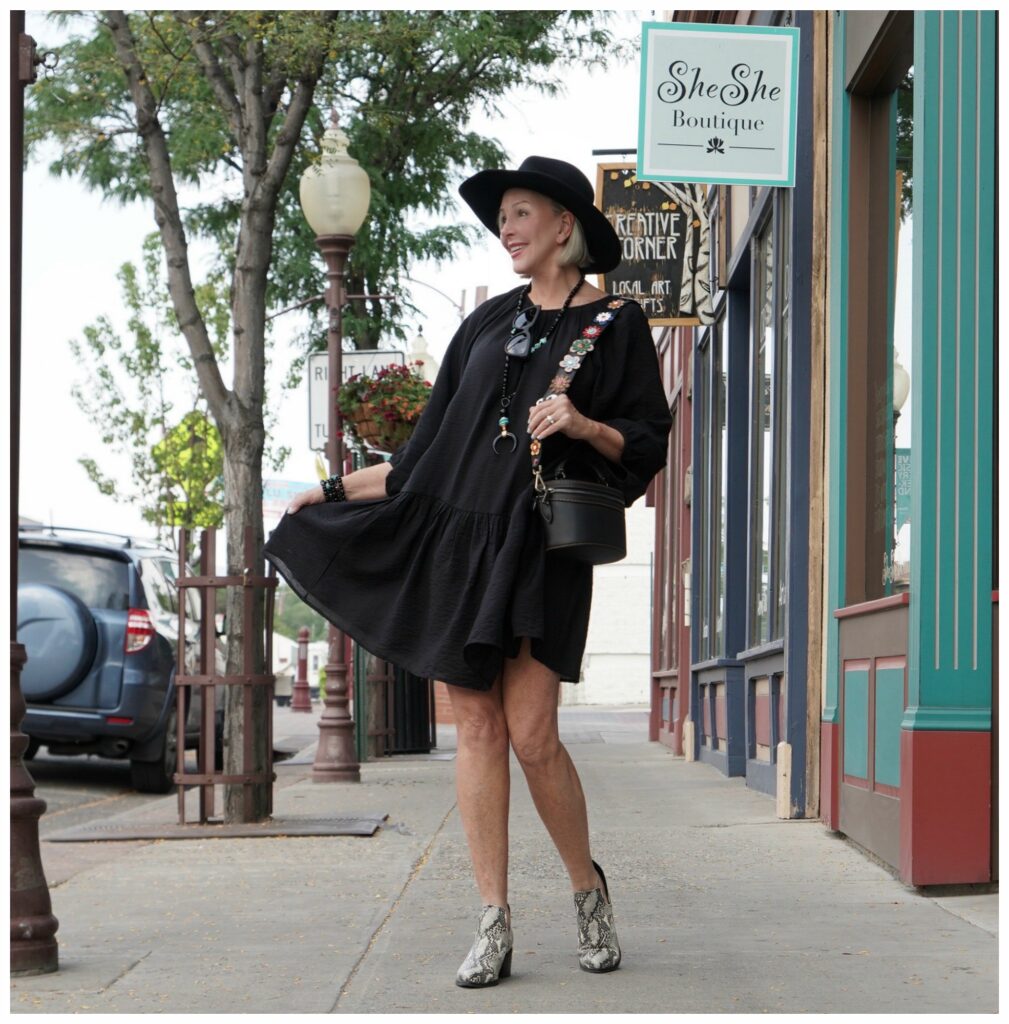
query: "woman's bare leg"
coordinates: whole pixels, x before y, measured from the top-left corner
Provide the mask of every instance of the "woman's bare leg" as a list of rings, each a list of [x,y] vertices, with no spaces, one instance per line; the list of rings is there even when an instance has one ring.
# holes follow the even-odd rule
[[[508,825],[510,785],[509,766],[509,741],[502,703],[500,676],[490,691],[475,691],[452,685],[447,687],[456,724],[458,743],[456,763],[456,780],[458,804],[471,855],[476,882],[484,905],[507,907]]]
[[[503,705],[508,737],[524,772],[535,805],[564,863],[575,891],[594,889],[601,883],[591,862],[586,804],[579,777],[568,753],[559,740],[557,713],[559,676],[531,657],[529,639],[524,637],[517,659],[506,659],[503,677]]]

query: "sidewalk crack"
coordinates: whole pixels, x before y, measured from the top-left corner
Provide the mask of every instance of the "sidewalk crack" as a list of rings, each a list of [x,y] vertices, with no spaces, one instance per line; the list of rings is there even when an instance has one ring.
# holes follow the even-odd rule
[[[130,964],[106,986],[99,990],[99,994],[103,994],[107,992],[116,984],[134,969],[152,955],[153,950],[150,950],[137,960]]]
[[[388,923],[396,912],[410,886],[430,857],[434,845],[444,828],[449,818],[456,808],[457,804],[453,803],[435,830],[431,839],[414,865],[406,881],[387,912],[373,933],[366,947],[351,969],[329,1013],[335,1013],[341,1000],[348,990],[362,965],[371,952]]]

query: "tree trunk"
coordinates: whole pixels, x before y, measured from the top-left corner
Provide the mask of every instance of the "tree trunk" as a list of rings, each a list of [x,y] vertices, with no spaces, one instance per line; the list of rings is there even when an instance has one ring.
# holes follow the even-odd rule
[[[259,559],[264,539],[262,508],[262,458],[265,436],[261,406],[243,410],[237,429],[223,433],[225,490],[225,524],[227,532],[227,574],[241,576],[247,568],[250,575],[262,575],[263,567]],[[225,734],[230,740],[225,749],[225,770],[227,774],[265,771],[270,753],[267,749],[269,716],[272,712],[266,688],[261,686],[252,687],[251,741],[252,757],[250,764],[244,764],[244,749],[247,731],[245,724],[245,686],[233,685],[227,688],[225,708]],[[272,667],[264,665],[264,590],[255,591],[253,623],[245,623],[243,587],[229,587],[226,604],[228,621],[227,675],[269,672]],[[229,822],[261,821],[270,815],[272,782],[251,785],[251,804],[246,808],[243,785],[225,786],[225,820]],[[257,562],[246,566],[244,554],[245,527],[252,525]],[[244,665],[247,633],[251,629],[252,665]]]
[[[204,32],[201,18],[184,20],[197,59],[242,151],[244,188],[233,287],[232,318],[233,389],[225,387],[203,317],[195,300],[185,230],[177,196],[167,136],[159,119],[159,107],[140,59],[127,15],[122,11],[106,11],[103,16],[127,79],[137,114],[137,129],[147,157],[156,218],[166,256],[170,292],[177,319],[189,346],[202,392],[223,440],[228,575],[263,575],[262,461],[265,438],[263,408],[265,381],[265,295],[277,201],[327,54],[326,41],[320,41],[296,79],[287,83],[290,91],[282,123],[270,146],[270,126],[278,108],[263,108],[263,48],[257,42],[250,43],[227,77]],[[272,709],[264,687],[252,687],[251,736],[246,728],[244,686],[227,687],[225,722],[225,769],[227,773],[264,772],[268,758],[267,739]],[[252,623],[245,622],[242,587],[229,587],[226,602],[228,621],[227,675],[262,674],[273,668],[264,664],[264,592],[256,590]],[[272,780],[251,786],[252,800],[247,807],[242,786],[225,787],[226,821],[259,821],[270,814]],[[257,564],[245,565],[244,542],[246,526],[252,526]],[[252,758],[245,765],[244,750],[251,737]]]

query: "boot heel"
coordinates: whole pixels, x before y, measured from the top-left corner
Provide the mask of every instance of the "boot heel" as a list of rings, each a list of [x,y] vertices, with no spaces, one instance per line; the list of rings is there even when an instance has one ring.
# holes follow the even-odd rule
[[[505,979],[510,977],[511,973],[512,959],[512,950],[509,950],[502,964],[499,974],[499,978]]]

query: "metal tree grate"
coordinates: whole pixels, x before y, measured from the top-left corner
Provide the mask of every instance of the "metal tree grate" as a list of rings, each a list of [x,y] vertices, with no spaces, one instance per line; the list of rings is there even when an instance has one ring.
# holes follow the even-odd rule
[[[216,529],[207,527],[202,533],[200,576],[189,576],[185,556],[189,531],[180,528],[178,588],[197,590],[201,598],[200,674],[186,675],[185,650],[186,601],[180,593],[176,686],[177,690],[177,769],[174,779],[178,787],[179,825],[185,826],[185,786],[200,786],[199,821],[208,823],[215,814],[215,785],[242,784],[245,818],[252,818],[254,784],[266,784],[271,787],[268,814],[272,809],[272,784],[275,779],[272,763],[273,732],[272,714],[267,715],[266,763],[263,771],[253,771],[253,692],[256,687],[266,687],[268,707],[272,707],[275,676],[268,671],[262,674],[255,673],[254,616],[256,591],[266,589],[266,604],[264,618],[265,646],[265,667],[272,667],[272,637],[273,603],[277,580],[272,564],[267,575],[251,575],[251,568],[257,561],[252,526],[246,526],[244,537],[244,573],[240,576],[216,576]],[[242,773],[228,775],[214,769],[216,740],[215,729],[216,691],[217,685],[244,686]],[[232,676],[216,674],[216,588],[238,586],[243,587],[243,629],[242,674]],[[198,769],[196,773],[186,773],[184,748],[186,691],[190,687],[201,687],[201,709]]]
[[[265,822],[228,824],[211,822],[179,824],[131,822],[77,826],[45,837],[45,842],[107,842],[141,840],[182,840],[243,838],[334,836],[373,836],[389,815],[379,812],[363,812],[356,815],[325,817],[300,817],[272,818]]]

